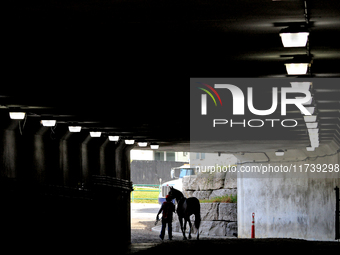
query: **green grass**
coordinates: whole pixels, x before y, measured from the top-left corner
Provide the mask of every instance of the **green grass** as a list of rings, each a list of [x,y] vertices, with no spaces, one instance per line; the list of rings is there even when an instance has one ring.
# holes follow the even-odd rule
[[[138,191],[133,193],[134,197],[135,198],[153,198],[156,200],[138,199],[134,199],[133,203],[147,203],[158,204],[158,197],[159,193],[158,193],[159,188],[145,187],[134,187],[135,192],[137,189]],[[215,197],[211,199],[207,199],[199,200],[201,204],[202,203],[212,203],[216,202],[221,203],[237,203],[237,195],[225,195],[227,196],[223,196]],[[143,191],[144,190],[153,190],[158,192],[153,192]],[[131,193],[131,198],[132,198],[132,195]],[[132,201],[132,199],[131,199],[131,203]]]
[[[138,192],[133,192],[134,199],[135,198],[140,198],[134,200],[133,203],[149,203],[158,204],[158,198],[159,192],[158,194],[159,189],[158,188],[146,187],[134,187],[134,190]],[[153,198],[156,200],[151,200],[143,199],[141,198]],[[144,190],[151,190],[158,191],[156,192],[142,191]],[[132,201],[132,192],[131,194],[131,203]]]
[[[216,202],[221,203],[237,203],[237,195],[225,195],[227,196],[223,196],[215,197],[210,199],[206,199],[198,200],[202,203],[212,203]]]

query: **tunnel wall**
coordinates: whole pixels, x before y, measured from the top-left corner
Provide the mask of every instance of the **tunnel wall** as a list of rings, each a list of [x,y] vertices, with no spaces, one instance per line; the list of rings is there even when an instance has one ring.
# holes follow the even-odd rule
[[[238,237],[243,238],[251,238],[251,233],[252,213],[255,212],[255,234],[256,238],[266,238],[270,237],[285,238],[295,238],[311,240],[326,240],[331,241],[335,239],[335,193],[334,189],[336,186],[340,187],[340,173],[333,175],[332,178],[319,178],[313,174],[313,179],[309,175],[293,177],[278,177],[275,172],[265,178],[245,178],[247,175],[238,174]],[[275,163],[285,166],[289,166],[292,164],[339,164],[340,154],[334,147],[328,145],[328,148],[324,148],[319,157],[305,160],[305,152],[296,150],[293,154],[295,158],[287,158]],[[262,163],[262,166],[272,164],[276,156],[272,155],[270,157],[271,163]],[[255,163],[249,165],[260,165]]]
[[[9,236],[16,236],[14,241],[22,243],[26,250],[44,254],[48,253],[50,247],[61,252],[74,250],[76,254],[83,252],[94,254],[113,250],[117,247],[131,243],[130,230],[130,194],[131,190],[130,173],[130,151],[133,146],[126,146],[123,141],[107,143],[107,137],[91,138],[86,130],[79,133],[70,133],[65,126],[60,125],[53,129],[34,124],[28,119],[24,130],[20,131],[18,127],[23,124],[15,120],[6,120],[9,116],[3,116],[3,121],[0,125],[0,199],[2,230]]]

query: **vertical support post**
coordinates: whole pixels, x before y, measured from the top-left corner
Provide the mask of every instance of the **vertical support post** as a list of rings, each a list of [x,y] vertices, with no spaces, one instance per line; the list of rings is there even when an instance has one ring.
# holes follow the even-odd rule
[[[340,200],[339,195],[339,187],[336,186],[334,189],[336,193],[336,202],[335,219],[335,240],[340,239],[340,234],[339,223],[340,225],[339,218],[340,214],[339,201]]]
[[[46,156],[47,152],[46,147],[46,143],[44,139],[44,135],[48,130],[48,128],[44,127],[40,127],[40,129],[35,133],[34,138],[33,152],[34,157],[33,160],[33,165],[35,172],[35,178],[36,182],[42,184],[46,182]]]
[[[134,191],[132,189],[131,194],[131,201],[134,202]]]
[[[91,139],[90,135],[88,135],[83,141],[81,144],[81,187],[83,184],[85,185],[89,182],[90,178],[89,161],[88,144]]]
[[[100,164],[100,169],[99,171],[100,175],[109,176],[107,173],[108,172],[107,170],[106,159],[107,161],[106,152],[106,148],[110,142],[109,141],[108,139],[101,145],[100,150],[100,158],[99,156]]]

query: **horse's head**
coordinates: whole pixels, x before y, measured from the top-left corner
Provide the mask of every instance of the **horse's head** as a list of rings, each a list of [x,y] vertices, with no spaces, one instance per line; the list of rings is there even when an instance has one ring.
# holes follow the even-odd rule
[[[172,197],[174,197],[174,189],[171,185],[169,188],[170,188],[168,195]]]
[[[169,186],[170,190],[168,194],[171,198],[175,198],[178,201],[179,200],[183,197],[184,197],[183,193],[176,189],[171,186],[170,187]]]

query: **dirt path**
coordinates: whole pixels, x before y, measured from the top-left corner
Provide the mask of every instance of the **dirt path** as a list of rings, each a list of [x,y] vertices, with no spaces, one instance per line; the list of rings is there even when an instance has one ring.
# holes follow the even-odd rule
[[[151,228],[154,227],[155,219],[158,211],[161,205],[155,204],[131,203],[131,243],[157,243],[162,241],[159,237],[159,233],[152,231]]]
[[[132,219],[131,224],[131,242],[134,243],[155,243],[162,242],[162,241],[159,237],[159,233],[152,231],[151,228],[154,227],[154,222],[156,221],[144,221],[144,219]]]

